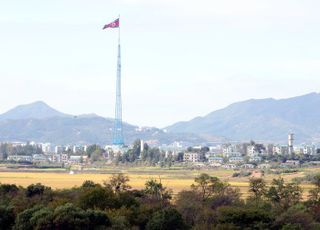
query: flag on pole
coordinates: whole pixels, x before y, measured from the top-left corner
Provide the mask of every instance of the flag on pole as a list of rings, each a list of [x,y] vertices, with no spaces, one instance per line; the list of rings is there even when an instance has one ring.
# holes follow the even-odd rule
[[[112,28],[119,28],[120,22],[119,23],[119,18],[114,21],[108,24],[104,25],[103,29]]]

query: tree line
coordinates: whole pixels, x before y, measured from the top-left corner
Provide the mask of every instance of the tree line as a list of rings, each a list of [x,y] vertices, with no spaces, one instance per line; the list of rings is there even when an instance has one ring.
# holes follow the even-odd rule
[[[297,183],[284,181],[281,177],[274,179],[268,186],[263,178],[250,178],[249,195],[246,199],[242,199],[239,189],[231,187],[228,183],[207,174],[201,174],[195,178],[194,183],[189,190],[180,191],[173,199],[172,191],[163,186],[161,179],[151,179],[145,182],[145,188],[140,190],[132,189],[130,185],[129,177],[123,174],[114,174],[110,180],[100,184],[90,181],[85,181],[81,186],[68,189],[53,189],[41,184],[32,184],[25,188],[14,184],[0,184],[0,229],[30,230],[35,229],[133,229],[160,230],[175,230],[195,229],[199,230],[224,229],[320,229],[320,175],[315,175],[312,180],[313,187],[310,191],[307,199],[302,200],[302,187]]]

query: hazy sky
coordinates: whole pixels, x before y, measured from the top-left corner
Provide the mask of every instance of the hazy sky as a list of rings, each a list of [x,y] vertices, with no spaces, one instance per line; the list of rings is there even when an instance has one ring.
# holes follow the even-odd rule
[[[253,98],[263,98],[267,97],[282,98],[299,95],[319,90],[320,82],[320,1],[302,0],[251,0],[191,0],[32,0],[0,0],[0,114],[17,105],[42,100],[58,110],[71,114],[94,113],[110,117],[114,116],[117,30],[101,30],[103,25],[114,20],[121,13],[123,101],[123,119],[132,124],[163,127],[177,121],[190,119],[196,116],[203,115],[237,101]]]

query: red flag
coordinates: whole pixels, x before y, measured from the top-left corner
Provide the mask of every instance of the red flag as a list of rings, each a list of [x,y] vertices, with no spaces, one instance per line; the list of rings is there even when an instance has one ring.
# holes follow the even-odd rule
[[[108,24],[106,24],[103,28],[103,29],[112,28],[118,28],[120,24],[119,19],[119,18],[114,21]]]

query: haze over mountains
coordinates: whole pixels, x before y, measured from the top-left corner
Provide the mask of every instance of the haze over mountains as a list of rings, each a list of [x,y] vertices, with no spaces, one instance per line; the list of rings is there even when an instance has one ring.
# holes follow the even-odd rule
[[[288,132],[295,132],[297,143],[320,141],[320,94],[315,93],[286,99],[276,100],[271,98],[265,99],[253,99],[235,103],[223,109],[212,112],[205,116],[195,118],[189,121],[179,122],[165,128],[166,131],[156,128],[141,128],[127,123],[123,123],[125,140],[128,144],[132,143],[135,139],[140,138],[153,141],[155,143],[167,144],[177,141],[183,141],[192,144],[204,144],[208,142],[217,141],[235,140],[242,141],[257,140],[270,141],[278,143],[285,143]],[[5,113],[0,115],[0,141],[25,141],[48,142],[56,144],[89,144],[93,143],[104,144],[111,144],[112,138],[113,119],[100,117],[94,114],[88,114],[76,116],[59,112],[43,102],[39,101],[30,104],[18,106],[11,110]]]
[[[286,143],[287,133],[294,132],[298,143],[316,141],[320,141],[320,94],[316,93],[311,93],[306,95],[285,99],[276,100],[271,98],[255,100],[253,99],[235,103],[221,110],[215,111],[205,116],[195,118],[189,121],[179,122],[166,128],[170,132],[198,133],[212,135],[223,136],[233,140],[260,140]]]
[[[62,113],[52,108],[43,102],[39,101],[30,104],[18,106],[1,115],[0,116],[0,141],[25,141],[48,142],[59,145],[72,144],[91,144],[95,143],[103,145],[112,143],[112,137],[113,119],[100,117],[94,114],[73,115]],[[126,143],[130,144],[138,138],[151,141],[155,143],[171,143],[175,140],[184,141],[188,143],[202,143],[206,141],[195,134],[179,134],[171,133],[169,134],[158,128],[141,128],[124,122],[123,129]]]

